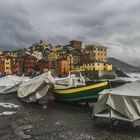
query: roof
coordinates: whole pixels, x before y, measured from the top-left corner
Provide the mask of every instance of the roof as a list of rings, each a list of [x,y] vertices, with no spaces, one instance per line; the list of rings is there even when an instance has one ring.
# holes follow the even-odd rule
[[[108,48],[100,44],[91,44],[89,45],[85,45],[85,48],[90,47],[103,48],[107,49]]]
[[[78,42],[82,43],[82,41],[72,40],[69,42]]]

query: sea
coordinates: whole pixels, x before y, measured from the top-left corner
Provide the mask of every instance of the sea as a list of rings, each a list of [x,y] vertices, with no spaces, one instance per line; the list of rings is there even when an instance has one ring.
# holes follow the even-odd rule
[[[132,82],[136,81],[140,81],[140,73],[124,73],[126,74],[130,77],[115,77],[115,79],[102,79],[104,82],[104,80],[113,81],[117,81],[115,80],[119,81],[117,80],[121,81]]]
[[[140,81],[140,73],[125,73],[130,77],[124,77],[126,78],[122,77],[115,78],[117,79],[127,81],[133,81],[131,82],[136,81]]]

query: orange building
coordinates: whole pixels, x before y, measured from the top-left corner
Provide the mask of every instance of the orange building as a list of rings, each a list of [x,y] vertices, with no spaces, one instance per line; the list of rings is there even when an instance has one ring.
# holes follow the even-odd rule
[[[60,76],[61,75],[65,75],[68,74],[70,70],[69,65],[69,61],[67,60],[60,60],[59,63],[58,67],[59,71]]]
[[[4,72],[4,56],[0,55],[0,72]]]

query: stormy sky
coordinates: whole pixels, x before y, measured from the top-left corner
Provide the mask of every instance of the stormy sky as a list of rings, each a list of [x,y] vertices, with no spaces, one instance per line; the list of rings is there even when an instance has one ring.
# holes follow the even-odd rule
[[[44,40],[49,43],[54,44],[68,44],[70,39],[71,40],[75,39],[83,41],[84,44],[92,44],[93,42],[108,46],[108,56],[112,56],[118,58],[134,65],[140,65],[140,17],[140,0],[4,0],[0,0],[0,50],[8,50],[22,48],[26,48],[32,45],[31,44],[40,40]]]

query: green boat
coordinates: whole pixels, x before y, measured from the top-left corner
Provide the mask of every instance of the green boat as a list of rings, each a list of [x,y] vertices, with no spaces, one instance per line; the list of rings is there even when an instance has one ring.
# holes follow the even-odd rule
[[[111,88],[110,87],[110,85],[108,81],[104,81],[106,82],[93,83],[90,85],[86,85],[78,87],[71,87],[69,88],[65,86],[59,86],[55,87],[54,92],[53,94],[56,100],[63,101],[71,102],[76,101],[92,101],[96,102],[98,98],[98,93],[104,90],[105,89]],[[57,88],[58,87],[60,88]]]

